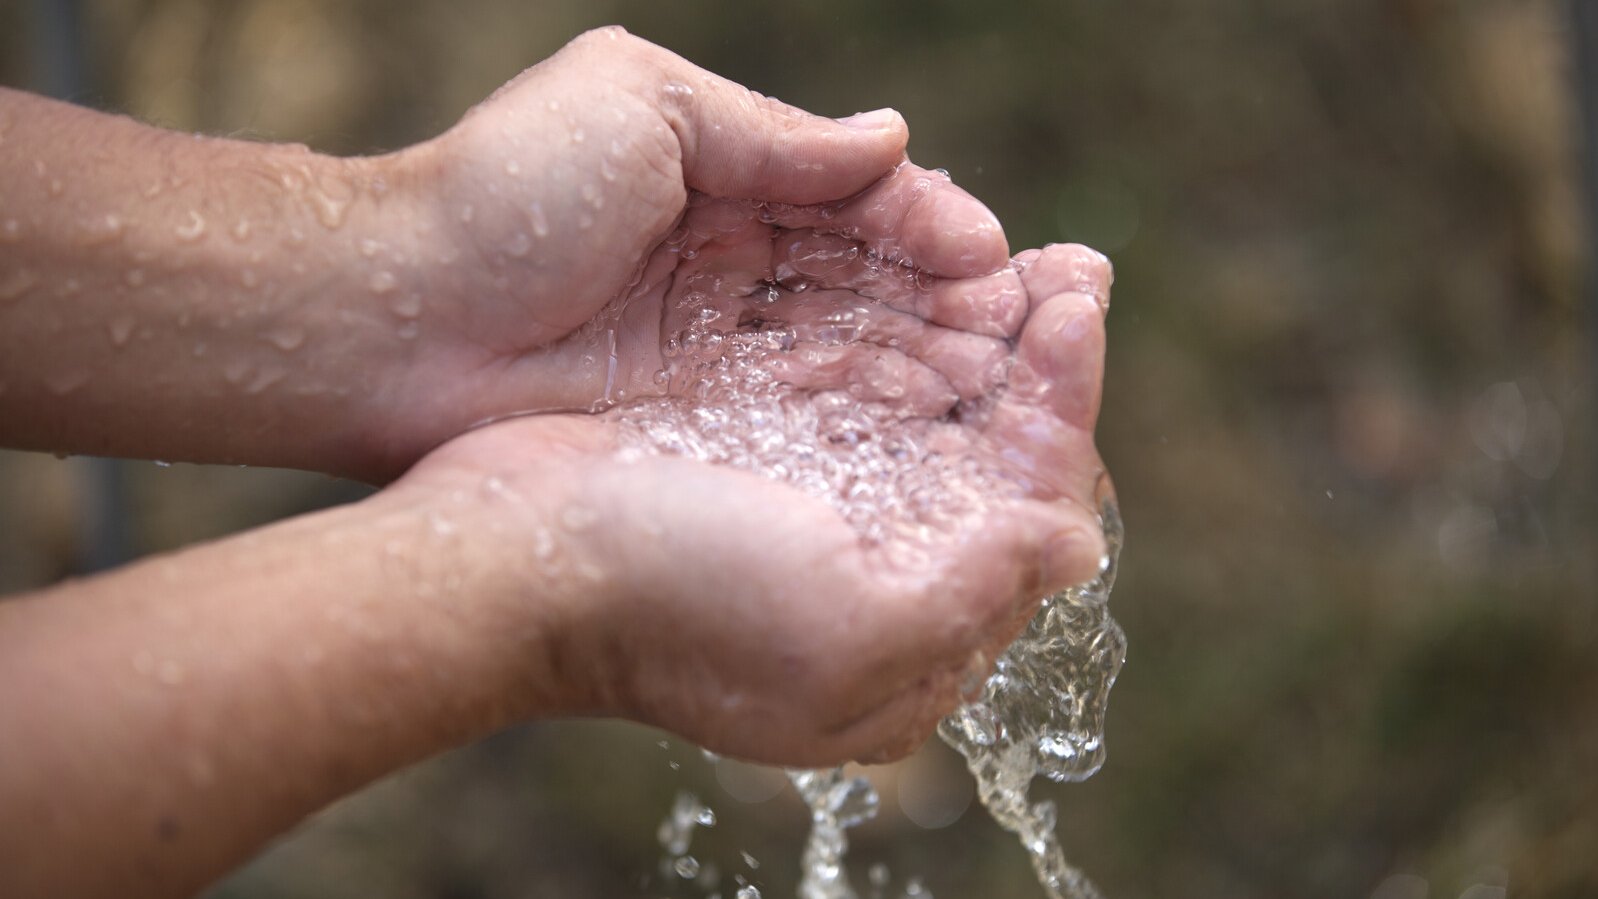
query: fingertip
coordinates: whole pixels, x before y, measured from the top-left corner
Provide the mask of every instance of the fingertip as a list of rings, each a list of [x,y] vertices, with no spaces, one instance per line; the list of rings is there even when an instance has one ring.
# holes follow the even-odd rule
[[[1108,308],[1113,277],[1113,267],[1108,257],[1094,249],[1081,244],[1054,244],[1040,250],[1026,251],[1016,257],[1022,280],[1031,294],[1037,297],[1047,297],[1066,292],[1078,293],[1093,296],[1102,311]]]
[[[1044,546],[1040,569],[1041,585],[1045,593],[1051,594],[1058,591],[1090,582],[1102,572],[1107,562],[1107,546],[1101,530],[1080,521],[1056,531]]]
[[[932,189],[916,204],[904,226],[906,254],[916,266],[942,276],[959,278],[980,276],[994,272],[1004,266],[1009,256],[1007,239],[997,218],[986,206],[964,191],[944,183]]]
[[[1068,292],[1051,297],[1035,308],[1022,333],[1018,350],[1021,359],[1041,381],[1049,408],[1066,423],[1090,430],[1096,420],[1102,384],[1105,346],[1103,313],[1095,296]]]
[[[836,119],[838,123],[852,130],[867,133],[876,139],[884,139],[895,141],[902,147],[908,140],[908,126],[906,121],[898,111],[890,107],[856,114]]]

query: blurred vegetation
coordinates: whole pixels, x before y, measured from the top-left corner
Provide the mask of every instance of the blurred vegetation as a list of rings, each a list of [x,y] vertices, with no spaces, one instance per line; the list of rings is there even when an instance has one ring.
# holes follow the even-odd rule
[[[1112,897],[1446,898],[1598,896],[1598,644],[1591,329],[1571,32],[1553,0],[1253,0],[975,3],[952,1],[806,4],[317,0],[103,0],[85,5],[93,90],[77,100],[177,128],[302,142],[344,154],[392,148],[435,134],[500,83],[585,28],[615,21],[737,81],[830,116],[893,104],[910,120],[916,161],[945,169],[999,213],[1016,247],[1078,239],[1110,252],[1119,270],[1100,446],[1117,478],[1130,535],[1114,606],[1133,648],[1110,712],[1111,761],[1089,784],[1057,788],[1065,844]],[[224,897],[454,897],[688,895],[658,874],[654,830],[680,786],[693,786],[723,817],[695,852],[782,895],[790,895],[805,818],[792,796],[745,806],[721,791],[696,753],[633,727],[588,723],[531,725],[412,771],[328,810],[217,890]],[[975,809],[947,828],[922,831],[896,809],[895,785],[953,781],[946,752],[933,746],[909,766],[881,771],[886,813],[858,836],[860,865],[879,859],[942,896],[1037,896],[1020,851]],[[349,487],[286,472],[129,467],[137,549],[153,552],[351,496]],[[81,498],[73,462],[0,455],[0,588],[24,589],[71,570]],[[0,81],[26,87],[35,68],[27,4],[0,4]]]

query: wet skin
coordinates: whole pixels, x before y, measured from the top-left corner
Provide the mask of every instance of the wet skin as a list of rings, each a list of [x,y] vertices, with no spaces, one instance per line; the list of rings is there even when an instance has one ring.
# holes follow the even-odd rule
[[[588,34],[502,89],[440,138],[383,158],[336,161],[297,149],[177,136],[8,92],[0,93],[0,414],[0,440],[28,448],[296,466],[393,482],[371,499],[0,604],[0,732],[10,736],[0,776],[0,848],[24,834],[35,852],[0,869],[0,892],[21,895],[175,895],[199,888],[320,805],[402,765],[526,718],[579,714],[629,716],[745,758],[804,765],[903,755],[957,702],[958,679],[978,650],[993,658],[1044,592],[1091,576],[1103,551],[1091,503],[1101,466],[1093,447],[1110,271],[1101,256],[1073,246],[1009,254],[993,215],[943,177],[903,163],[904,123],[895,115],[854,128],[773,104],[615,29]],[[820,501],[754,475],[662,456],[624,461],[613,452],[621,410],[523,416],[455,436],[477,420],[533,409],[586,409],[662,391],[654,377],[686,310],[709,302],[748,328],[774,316],[793,329],[794,344],[768,360],[778,378],[807,392],[865,389],[910,428],[1011,472],[1026,494],[939,538],[934,566],[895,567]],[[851,342],[829,338],[837,310],[864,306]],[[989,397],[982,417],[947,414]],[[116,167],[95,162],[103,147],[120,150]]]

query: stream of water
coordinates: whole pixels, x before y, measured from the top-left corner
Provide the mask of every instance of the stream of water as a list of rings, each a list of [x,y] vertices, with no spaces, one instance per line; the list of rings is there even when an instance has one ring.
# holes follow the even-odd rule
[[[981,453],[953,455],[928,449],[932,442],[887,404],[862,402],[842,392],[812,394],[794,389],[772,376],[771,355],[792,351],[796,335],[776,322],[755,330],[737,330],[710,307],[690,311],[688,327],[668,341],[667,368],[656,382],[691,398],[635,401],[623,413],[623,452],[671,454],[746,470],[783,482],[830,503],[867,544],[909,540],[928,544],[1024,493],[1024,487]],[[1110,690],[1126,654],[1124,636],[1106,609],[1122,539],[1122,525],[1106,476],[1095,497],[1108,549],[1095,580],[1046,598],[1028,628],[998,660],[985,682],[971,684],[969,703],[941,723],[940,736],[963,755],[978,784],[978,796],[998,823],[1018,836],[1050,899],[1097,899],[1100,894],[1083,873],[1068,863],[1055,834],[1055,804],[1028,798],[1031,784],[1039,774],[1056,782],[1085,780],[1104,763],[1104,717]],[[812,810],[812,831],[804,852],[800,899],[859,899],[845,864],[848,828],[874,816],[880,800],[867,782],[838,770],[789,772],[793,784]],[[703,806],[681,797],[662,831],[662,845],[677,876],[692,880],[699,870],[684,842]],[[748,899],[758,895],[753,886],[740,882],[738,896]],[[930,896],[919,884],[905,895]]]

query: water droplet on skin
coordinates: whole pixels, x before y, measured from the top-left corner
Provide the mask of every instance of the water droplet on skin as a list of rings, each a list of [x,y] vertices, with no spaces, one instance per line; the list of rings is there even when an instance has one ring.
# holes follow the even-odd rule
[[[662,93],[667,97],[677,101],[682,101],[692,97],[694,93],[693,89],[685,83],[675,82],[669,82],[662,87]]]
[[[578,214],[578,226],[580,230],[588,230],[594,225],[594,218],[586,212]]]
[[[341,183],[335,179],[329,178],[319,182],[308,194],[313,206],[316,218],[323,227],[330,231],[337,230],[343,225],[353,196],[353,190],[349,185]]]
[[[51,179],[48,186],[48,192],[51,197],[58,197],[64,192],[64,183],[59,179]]]
[[[224,365],[223,372],[225,380],[230,384],[237,385],[243,382],[250,372],[251,367],[248,361],[240,359],[230,360]]]
[[[371,275],[368,284],[371,291],[376,294],[385,294],[394,290],[397,285],[396,275],[387,270],[379,270]]]
[[[412,321],[400,326],[396,331],[396,335],[402,340],[414,340],[419,334],[419,323]]]
[[[287,370],[280,368],[270,368],[259,371],[246,387],[246,392],[253,395],[258,394],[282,380],[287,374]]]
[[[74,370],[50,375],[47,379],[47,385],[51,391],[57,395],[64,395],[72,393],[88,382],[91,374],[86,370]]]
[[[250,269],[243,269],[240,274],[240,283],[244,288],[252,290],[258,286],[259,282],[258,276],[254,270]]]
[[[549,222],[540,202],[535,200],[530,204],[528,212],[530,223],[534,234],[539,237],[546,237],[549,232]]]
[[[306,242],[306,238],[303,232],[296,227],[290,227],[285,236],[285,242],[291,247],[300,247],[304,246]]]
[[[509,255],[516,258],[524,257],[531,249],[532,241],[526,233],[518,232],[510,238],[506,245],[506,250]]]
[[[459,218],[462,224],[469,224],[475,219],[475,207],[471,204],[464,204],[459,211]]]
[[[305,329],[296,325],[284,325],[273,329],[267,333],[267,340],[279,349],[285,352],[292,352],[298,349],[305,341],[306,337]]]
[[[0,301],[9,302],[19,299],[37,284],[37,277],[27,269],[16,269],[0,277]]]
[[[231,234],[234,240],[241,243],[247,241],[251,233],[251,225],[248,219],[240,219],[231,230]]]
[[[198,210],[189,210],[184,220],[175,227],[174,232],[178,239],[185,242],[196,242],[206,233],[206,221]]]
[[[575,533],[580,532],[592,527],[598,521],[598,515],[596,511],[588,507],[574,504],[563,509],[560,516],[561,522],[566,529]]]
[[[553,99],[548,101],[547,108],[552,112],[560,110],[561,106],[560,102]]]
[[[414,319],[420,315],[422,308],[421,296],[415,294],[406,294],[395,299],[389,308],[398,317],[406,319]]]
[[[515,160],[510,160],[505,163],[504,168],[506,175],[514,177],[519,176],[521,172],[521,165]]]
[[[131,336],[135,325],[135,318],[130,314],[121,314],[113,317],[107,324],[108,334],[113,346],[120,347],[125,345]]]
[[[602,195],[596,185],[589,183],[585,183],[580,188],[580,193],[583,199],[595,209],[598,210],[603,207],[604,200]]]
[[[111,212],[98,218],[91,219],[84,227],[85,243],[91,245],[105,243],[122,237],[124,226],[119,216]]]
[[[124,277],[125,282],[128,286],[137,288],[143,285],[145,281],[145,277],[144,272],[140,269],[135,268],[127,271]]]
[[[586,136],[582,128],[575,128],[571,134],[571,139],[573,143],[580,144],[584,142]]]
[[[734,899],[761,899],[761,892],[753,885],[745,885],[738,890]]]
[[[552,534],[547,529],[539,529],[534,532],[531,543],[531,547],[534,557],[541,562],[548,562],[553,558],[555,550],[555,541]]]
[[[615,182],[618,176],[618,172],[609,157],[601,157],[599,165],[601,177],[608,182]]]
[[[358,247],[360,254],[367,258],[374,258],[382,248],[382,244],[374,239],[368,238],[364,238],[359,241]]]
[[[13,243],[21,239],[21,224],[15,219],[7,219],[3,222],[0,222],[0,242],[9,243]]]

